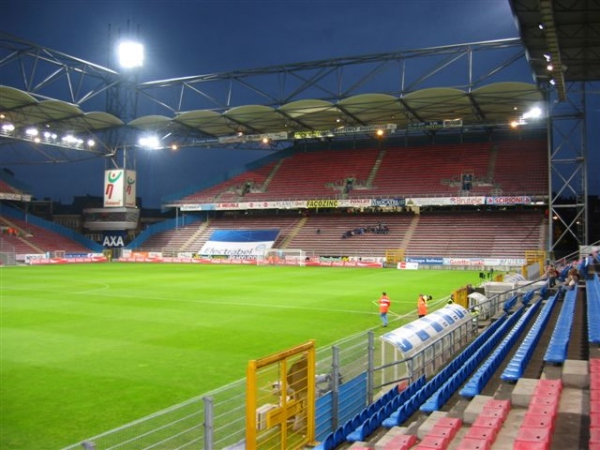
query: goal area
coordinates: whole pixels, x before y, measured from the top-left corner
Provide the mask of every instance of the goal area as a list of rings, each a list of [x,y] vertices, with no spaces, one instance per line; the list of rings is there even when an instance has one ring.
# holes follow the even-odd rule
[[[306,260],[306,253],[300,249],[266,249],[262,260],[262,264],[271,265],[304,265]]]

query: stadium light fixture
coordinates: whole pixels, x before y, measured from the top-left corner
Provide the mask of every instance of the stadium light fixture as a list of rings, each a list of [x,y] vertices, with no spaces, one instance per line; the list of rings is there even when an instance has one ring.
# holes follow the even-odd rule
[[[25,129],[25,133],[28,137],[33,138],[37,136],[38,136],[39,132],[36,128],[32,127]]]
[[[119,64],[122,68],[129,69],[137,68],[143,66],[144,58],[144,48],[141,43],[132,41],[123,41],[119,43],[117,50]]]
[[[155,150],[161,148],[160,141],[158,137],[154,135],[147,135],[139,138],[138,143],[140,147],[152,150]]]
[[[534,106],[536,107],[533,107],[528,111],[523,114],[522,118],[525,119],[538,119],[542,117],[542,110],[540,107]]]

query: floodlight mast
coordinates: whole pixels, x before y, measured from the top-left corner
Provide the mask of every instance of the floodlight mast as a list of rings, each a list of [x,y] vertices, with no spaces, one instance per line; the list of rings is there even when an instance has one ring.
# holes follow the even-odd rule
[[[109,28],[109,45],[113,57],[109,57],[117,66],[120,77],[120,81],[107,91],[107,111],[120,118],[126,125],[136,117],[137,111],[137,92],[135,87],[138,83],[138,77],[145,60],[144,47],[139,38],[139,26],[135,37],[131,37],[129,32],[130,24],[128,20],[127,27],[127,36],[122,37],[119,29],[119,37],[116,43],[112,43],[110,24]],[[122,152],[122,168],[127,169],[128,165],[135,167],[135,160],[128,162],[128,158],[135,158],[134,152],[127,152],[129,134],[128,130],[115,130],[109,136],[110,146],[115,149],[115,158],[120,149]],[[119,164],[114,157],[110,163],[117,168]],[[116,61],[112,60],[116,55]]]

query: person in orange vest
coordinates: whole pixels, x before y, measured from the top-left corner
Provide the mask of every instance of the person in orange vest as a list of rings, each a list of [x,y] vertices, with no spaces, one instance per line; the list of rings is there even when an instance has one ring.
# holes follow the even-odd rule
[[[421,294],[420,293],[418,300],[417,309],[419,319],[423,317],[428,314],[427,313],[427,300],[425,295]]]
[[[383,327],[387,327],[388,323],[388,312],[391,305],[391,301],[386,292],[383,292],[378,302],[379,306],[379,312]]]

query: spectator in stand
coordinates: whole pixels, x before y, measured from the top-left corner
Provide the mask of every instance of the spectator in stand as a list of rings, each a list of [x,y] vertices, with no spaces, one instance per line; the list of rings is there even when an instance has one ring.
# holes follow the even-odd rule
[[[587,256],[581,261],[578,267],[580,273],[583,279],[588,279],[590,267],[595,266],[599,261],[598,251],[594,250]]]
[[[419,296],[417,306],[418,317],[421,318],[427,315],[427,298],[424,294],[419,294]]]
[[[379,308],[379,312],[383,327],[388,327],[388,315],[389,309],[391,305],[391,301],[386,292],[383,292],[378,302]]]
[[[556,283],[556,280],[559,274],[554,265],[550,264],[546,267],[545,276],[546,280],[547,278],[548,287],[551,288],[555,287]]]
[[[560,290],[562,293],[566,293],[567,291],[571,291],[575,289],[580,279],[579,271],[575,268],[571,268],[567,277],[567,278],[564,283],[561,287]]]

